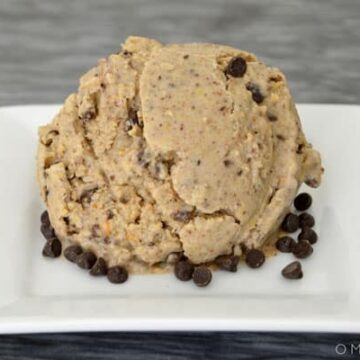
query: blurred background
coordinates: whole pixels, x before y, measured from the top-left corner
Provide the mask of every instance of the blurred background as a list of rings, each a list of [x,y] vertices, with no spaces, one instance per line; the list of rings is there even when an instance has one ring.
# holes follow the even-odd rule
[[[39,103],[62,103],[67,94],[76,90],[79,77],[102,57],[118,51],[122,43],[129,34],[153,37],[163,42],[212,42],[228,44],[254,53],[265,62],[281,68],[287,76],[296,102],[360,103],[360,0],[274,0],[270,1],[250,0],[90,0],[0,0],[0,105]]]

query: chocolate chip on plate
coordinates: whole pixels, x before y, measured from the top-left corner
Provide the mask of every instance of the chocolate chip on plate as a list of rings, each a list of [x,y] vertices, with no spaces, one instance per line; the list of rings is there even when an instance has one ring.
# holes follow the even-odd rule
[[[224,256],[220,256],[215,259],[215,263],[218,265],[220,269],[232,272],[236,272],[239,261],[239,256],[233,255],[222,255]]]
[[[56,238],[49,239],[45,244],[42,252],[43,256],[52,258],[56,258],[60,256],[61,255],[62,245],[61,247],[61,242],[55,237]]]
[[[296,257],[301,259],[309,257],[313,252],[313,249],[309,241],[305,240],[302,240],[295,244],[295,245],[293,248],[293,253]]]
[[[299,224],[301,228],[308,227],[313,227],[315,224],[315,220],[313,216],[306,212],[299,215]]]
[[[302,193],[298,195],[297,195],[294,201],[294,205],[296,209],[300,211],[304,211],[311,207],[312,201],[312,197],[307,193]]]
[[[226,68],[225,73],[230,76],[238,78],[239,77],[243,77],[247,69],[247,65],[245,60],[242,57],[238,56],[239,57],[232,58]]]
[[[187,281],[191,279],[194,271],[194,266],[189,261],[185,260],[184,260],[176,263],[174,269],[174,273],[177,278],[182,281]]]
[[[92,268],[96,261],[96,256],[90,251],[86,251],[77,256],[76,261],[76,263],[80,268],[85,269],[87,270]]]
[[[281,225],[281,228],[285,231],[291,233],[295,232],[299,227],[299,217],[296,215],[292,213],[290,213],[286,215]]]
[[[43,224],[50,225],[50,221],[48,211],[45,210],[41,215],[41,223]]]
[[[284,277],[288,279],[301,279],[303,276],[302,267],[300,262],[299,261],[295,261],[293,262],[292,262],[283,268],[282,272],[281,272],[283,276]]]
[[[100,257],[101,258],[98,258],[94,265],[91,269],[90,271],[90,275],[95,276],[103,276],[107,274],[107,265],[104,259]]]
[[[82,248],[78,245],[70,245],[72,246],[68,246],[64,251],[64,257],[71,262],[76,262],[77,257],[81,254],[83,253],[83,252]]]
[[[192,277],[195,284],[199,287],[204,287],[208,285],[211,281],[212,277],[212,274],[208,267],[204,266],[205,265],[201,265],[197,267],[194,270]]]
[[[315,244],[317,241],[318,237],[316,232],[312,229],[308,227],[304,227],[298,236],[298,241],[306,240],[309,241],[310,244]]]
[[[41,232],[45,238],[45,239],[49,240],[53,238],[56,238],[56,235],[54,229],[51,225],[50,223],[42,223],[40,228]]]
[[[249,81],[246,85],[246,89],[251,92],[252,95],[252,99],[258,104],[260,104],[264,99],[264,95],[262,94],[260,89],[258,85],[254,83],[250,82]]]
[[[110,282],[116,284],[124,283],[128,278],[128,273],[126,269],[121,266],[116,266],[108,268],[107,277]]]
[[[281,252],[288,253],[292,252],[292,250],[295,244],[296,244],[295,240],[291,237],[287,236],[283,236],[278,239],[276,243],[276,248]]]
[[[265,261],[265,257],[264,253],[260,250],[256,249],[250,249],[246,254],[245,261],[249,267],[254,268],[258,268],[263,265],[263,264]]]

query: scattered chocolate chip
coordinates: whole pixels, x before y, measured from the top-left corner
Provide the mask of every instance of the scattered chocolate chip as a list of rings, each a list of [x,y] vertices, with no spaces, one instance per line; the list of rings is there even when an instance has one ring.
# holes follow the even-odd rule
[[[192,276],[194,283],[199,287],[204,287],[208,285],[211,281],[212,277],[212,274],[208,267],[204,266],[205,265],[200,265],[194,269]]]
[[[297,195],[294,201],[294,205],[296,209],[300,211],[304,211],[311,207],[312,201],[312,197],[307,193],[302,193],[298,195]]]
[[[281,228],[285,231],[291,233],[295,232],[299,227],[299,220],[298,216],[292,213],[290,213],[286,215],[282,223]]]
[[[62,248],[61,243],[57,238],[48,239],[44,246],[42,252],[43,256],[47,257],[56,258],[60,256]]]
[[[121,266],[113,266],[115,267],[110,267],[107,272],[107,277],[110,282],[116,284],[124,283],[128,278],[128,273],[126,269]]]
[[[260,250],[256,249],[250,249],[252,250],[248,250],[246,254],[245,260],[248,266],[252,268],[259,268],[265,261],[265,257],[264,253]]]
[[[79,199],[82,205],[87,205],[91,203],[92,195],[93,197],[94,193],[98,190],[98,187],[96,185],[95,187],[88,189],[84,190],[81,194]]]
[[[101,258],[98,258],[93,266],[90,271],[90,275],[95,276],[103,276],[107,274],[107,265],[104,259],[100,257]]]
[[[188,59],[189,57],[188,53],[187,55],[186,53],[183,57],[183,59]]]
[[[90,251],[85,251],[76,257],[76,263],[80,268],[85,269],[87,270],[92,268],[96,261],[96,256]]]
[[[273,82],[277,82],[282,81],[282,79],[281,75],[274,75],[270,77],[269,80],[269,81]]]
[[[191,279],[194,271],[194,267],[190,262],[186,260],[183,260],[176,263],[174,269],[174,273],[177,278],[182,281],[187,281]]]
[[[50,223],[42,223],[40,228],[41,232],[45,238],[45,239],[50,240],[54,238],[56,238],[55,230],[54,229]]]
[[[228,167],[232,165],[232,161],[227,159],[226,158],[223,162],[225,167]]]
[[[225,70],[225,74],[236,78],[243,77],[247,69],[247,65],[245,60],[242,57],[238,56],[239,57],[232,58],[228,64]]]
[[[283,141],[287,140],[286,139],[283,135],[279,134],[276,135],[276,136],[278,140]]]
[[[318,238],[317,234],[314,230],[309,227],[304,227],[298,236],[298,241],[306,240],[310,242],[310,244],[314,244],[316,243]]]
[[[299,261],[295,261],[293,262],[292,262],[283,268],[282,272],[282,276],[288,279],[301,279],[303,276],[302,267],[300,262]]]
[[[241,176],[243,172],[244,171],[240,170],[237,172],[237,176]]]
[[[313,216],[308,213],[303,213],[299,215],[299,224],[301,228],[308,227],[313,227],[315,224],[315,220]]]
[[[270,122],[274,122],[278,120],[277,116],[274,114],[270,112],[267,112],[266,115],[268,119]]]
[[[201,164],[201,160],[197,160],[197,166],[200,166]]]
[[[236,272],[239,261],[239,256],[231,255],[222,255],[224,256],[220,256],[215,259],[215,262],[219,267],[221,269],[232,272]]]
[[[180,210],[176,212],[175,211],[172,216],[174,220],[182,222],[186,222],[190,221],[193,217],[193,213],[192,211],[184,210]]]
[[[82,114],[81,119],[85,121],[89,121],[94,119],[96,117],[96,113],[95,109],[90,109],[86,111]]]
[[[313,249],[309,241],[305,240],[302,240],[295,244],[295,245],[293,248],[293,254],[298,258],[306,258],[312,254],[313,253]]]
[[[276,248],[281,252],[288,253],[292,252],[292,250],[296,243],[294,239],[292,237],[286,236],[282,236],[284,237],[279,238],[276,243]]]
[[[50,225],[50,221],[48,211],[44,211],[41,215],[41,223],[46,225]]]
[[[76,262],[77,257],[83,252],[82,248],[78,245],[71,245],[64,250],[64,254],[65,258],[71,262]]]
[[[260,89],[259,86],[251,82],[248,82],[246,85],[246,89],[251,92],[252,96],[252,99],[258,104],[260,104],[264,99],[264,95],[262,94]]]

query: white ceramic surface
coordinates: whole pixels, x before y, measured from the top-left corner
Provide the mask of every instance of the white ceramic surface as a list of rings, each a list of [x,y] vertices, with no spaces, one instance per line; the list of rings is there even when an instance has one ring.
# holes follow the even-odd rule
[[[38,125],[47,123],[58,110],[58,106],[24,106],[0,108],[0,243],[0,333],[66,331],[139,330],[252,330],[360,332],[360,207],[360,106],[322,105],[298,105],[307,138],[321,151],[326,172],[322,186],[317,190],[311,191],[314,199],[312,211],[316,218],[319,240],[311,257],[303,260],[304,278],[298,282],[281,278],[280,270],[293,259],[290,254],[280,254],[268,260],[261,269],[252,270],[241,264],[237,273],[215,272],[211,284],[206,288],[197,288],[191,283],[178,282],[172,275],[133,276],[124,285],[112,285],[104,279],[94,278],[63,259],[47,259],[42,257],[41,251],[44,241],[39,231],[39,217],[43,208],[36,184],[35,173],[35,157]]]

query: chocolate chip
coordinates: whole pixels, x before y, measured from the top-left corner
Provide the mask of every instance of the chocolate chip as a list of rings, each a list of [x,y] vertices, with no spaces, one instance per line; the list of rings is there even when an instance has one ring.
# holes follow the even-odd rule
[[[65,258],[71,262],[76,262],[77,257],[83,252],[82,248],[78,245],[71,245],[64,250],[64,254]]]
[[[281,252],[288,253],[292,252],[292,250],[296,243],[294,239],[288,236],[282,236],[284,237],[279,238],[276,243],[276,248]]]
[[[41,223],[43,224],[50,225],[50,221],[48,211],[44,211],[41,215]]]
[[[303,276],[302,267],[300,262],[299,261],[295,261],[293,262],[292,262],[283,268],[282,272],[282,276],[288,279],[301,279]]]
[[[303,213],[299,215],[299,224],[301,228],[306,227],[313,227],[315,224],[315,220],[313,216],[308,213]]]
[[[248,266],[252,268],[258,268],[263,265],[263,264],[265,261],[265,257],[264,253],[260,250],[256,249],[252,249],[248,251],[247,251],[246,255],[245,260]]]
[[[304,227],[298,236],[298,241],[305,240],[309,241],[310,244],[314,244],[316,243],[318,238],[317,234],[314,230],[309,227]]]
[[[223,162],[225,167],[228,167],[232,165],[232,161],[227,159],[226,158]]]
[[[299,144],[297,149],[296,152],[297,154],[301,154],[304,152],[302,150],[305,145],[303,144]]]
[[[312,254],[313,253],[313,249],[309,241],[305,240],[302,240],[295,244],[295,245],[293,248],[293,254],[298,258],[306,258]]]
[[[199,287],[204,287],[208,285],[211,281],[212,277],[212,274],[208,267],[202,265],[195,268],[192,276],[194,283]]]
[[[90,251],[86,251],[77,256],[76,261],[76,263],[80,268],[85,269],[87,270],[92,268],[96,261],[96,256]]]
[[[184,210],[180,210],[176,212],[175,211],[172,216],[174,220],[181,222],[186,222],[190,221],[193,217],[193,213],[192,211]]]
[[[93,197],[94,193],[98,190],[98,187],[96,186],[94,187],[89,189],[83,190],[83,192],[81,194],[79,199],[82,205],[87,205],[91,203],[92,195]]]
[[[260,104],[264,99],[264,95],[262,94],[260,89],[259,86],[251,82],[248,82],[246,85],[246,89],[251,92],[252,96],[252,99],[258,104]]]
[[[186,53],[183,57],[183,59],[188,59],[189,57],[188,53],[187,55]]]
[[[114,216],[114,214],[112,210],[110,209],[109,208],[106,212],[106,216],[108,220],[112,219]]]
[[[277,116],[274,114],[270,112],[267,112],[266,114],[268,119],[270,122],[274,122],[278,120]]]
[[[107,265],[104,259],[100,257],[97,260],[93,266],[90,271],[90,275],[95,276],[103,276],[107,274]]]
[[[81,119],[85,121],[93,120],[96,116],[96,112],[95,109],[90,109],[86,111],[82,114]]]
[[[298,216],[292,213],[290,213],[286,215],[282,223],[281,228],[285,231],[291,233],[295,232],[299,227],[299,220]]]
[[[173,265],[180,261],[183,257],[183,255],[182,253],[178,253],[174,252],[172,253],[171,253],[167,256],[166,263],[169,264]]]
[[[189,261],[185,260],[184,260],[176,263],[174,269],[174,273],[177,278],[182,281],[187,281],[191,279],[194,271],[194,267]]]
[[[220,256],[215,259],[215,262],[219,267],[221,269],[232,272],[236,272],[239,261],[239,256],[231,255],[222,255],[224,256]]]
[[[307,193],[302,193],[298,195],[297,195],[294,201],[294,205],[296,209],[300,211],[304,211],[308,209],[311,205],[312,204],[312,200],[311,196]]]
[[[43,256],[47,257],[56,258],[60,256],[62,248],[61,243],[57,238],[48,239],[44,246],[42,252]]]
[[[50,240],[53,238],[56,238],[56,235],[54,229],[51,225],[50,223],[42,223],[40,228],[41,232],[45,238],[45,239]]]
[[[148,158],[147,154],[145,154],[144,150],[141,150],[137,155],[137,160],[139,164],[140,165],[145,168],[149,167],[150,161]]]
[[[225,74],[236,78],[243,77],[247,69],[247,65],[245,60],[242,57],[238,56],[239,57],[232,58],[228,64],[226,69],[225,70]]]
[[[108,268],[107,277],[110,282],[116,284],[124,283],[128,278],[128,273],[126,269],[121,266],[116,266]]]

